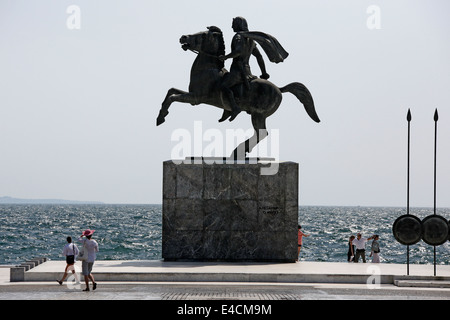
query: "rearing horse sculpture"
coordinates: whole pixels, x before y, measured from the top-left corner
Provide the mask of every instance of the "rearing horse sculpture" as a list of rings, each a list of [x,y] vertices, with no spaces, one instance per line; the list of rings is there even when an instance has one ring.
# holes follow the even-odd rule
[[[202,103],[212,105],[230,112],[232,110],[228,99],[221,89],[221,83],[228,72],[224,67],[224,62],[218,58],[225,54],[225,48],[222,31],[216,27],[208,27],[208,30],[191,35],[184,35],[179,39],[184,50],[189,50],[199,53],[192,66],[190,77],[189,92],[173,88],[169,89],[161,107],[157,120],[157,125],[162,124],[169,112],[168,110],[172,102],[182,102],[197,105]],[[268,135],[266,128],[266,118],[273,114],[278,108],[282,100],[282,93],[289,92],[295,95],[304,106],[307,113],[315,122],[321,122],[315,110],[313,99],[309,91],[303,84],[296,82],[291,83],[283,87],[279,88],[268,80],[260,79],[255,79],[250,82],[249,90],[242,85],[238,85],[234,88],[236,101],[242,110],[250,114],[253,127],[255,131],[253,136],[240,144],[233,152],[231,158],[243,158],[263,139]]]

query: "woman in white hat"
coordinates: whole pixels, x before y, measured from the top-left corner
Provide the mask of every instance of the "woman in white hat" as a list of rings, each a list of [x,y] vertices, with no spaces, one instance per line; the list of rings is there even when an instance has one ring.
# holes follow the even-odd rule
[[[83,233],[78,240],[83,243],[83,245],[87,251],[87,259],[82,261],[82,273],[84,276],[86,287],[83,291],[90,291],[89,286],[89,278],[93,284],[93,290],[96,290],[97,284],[94,279],[93,275],[91,274],[93,265],[95,261],[96,257],[96,252],[98,252],[98,243],[94,240],[90,239],[95,230],[86,229]]]

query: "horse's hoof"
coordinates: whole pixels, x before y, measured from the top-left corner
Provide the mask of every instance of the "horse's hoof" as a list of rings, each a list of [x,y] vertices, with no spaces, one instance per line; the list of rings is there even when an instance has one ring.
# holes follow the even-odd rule
[[[165,118],[163,117],[158,117],[157,119],[157,123],[156,121],[157,126],[158,126],[163,123],[165,122]]]
[[[157,126],[158,126],[163,123],[165,122],[165,118],[169,113],[168,111],[164,110],[160,110],[159,114],[157,118]]]
[[[238,111],[233,111],[229,120],[230,122],[234,120],[241,111],[240,110]]]

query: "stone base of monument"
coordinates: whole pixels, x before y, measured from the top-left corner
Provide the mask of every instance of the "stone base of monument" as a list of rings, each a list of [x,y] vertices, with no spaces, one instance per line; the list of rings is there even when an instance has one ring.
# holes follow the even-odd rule
[[[163,213],[162,236],[162,258],[168,261],[266,261],[293,262],[297,259],[298,203],[298,164],[293,162],[275,162],[263,163],[256,161],[208,161],[198,159],[189,163],[177,163],[168,160],[163,163]]]

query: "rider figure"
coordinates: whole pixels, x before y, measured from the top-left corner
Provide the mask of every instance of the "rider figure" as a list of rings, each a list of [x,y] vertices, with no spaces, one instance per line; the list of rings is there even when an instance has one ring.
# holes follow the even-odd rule
[[[256,58],[262,73],[261,78],[267,80],[269,76],[266,71],[264,61],[262,56],[255,44],[254,40],[243,36],[240,32],[248,32],[247,21],[241,17],[237,17],[233,19],[232,27],[234,32],[236,33],[232,40],[231,47],[231,53],[227,55],[218,57],[222,60],[233,58],[230,71],[224,78],[222,85],[223,92],[228,96],[232,109],[231,113],[228,111],[224,111],[223,115],[219,122],[225,121],[229,116],[231,121],[235,119],[235,118],[241,111],[235,100],[234,94],[231,88],[238,84],[244,83],[247,90],[250,88],[250,81],[258,77],[252,75],[250,69],[249,60],[252,53]]]

